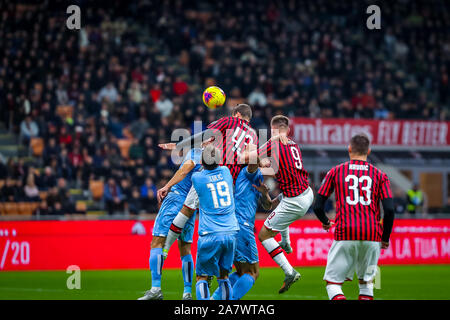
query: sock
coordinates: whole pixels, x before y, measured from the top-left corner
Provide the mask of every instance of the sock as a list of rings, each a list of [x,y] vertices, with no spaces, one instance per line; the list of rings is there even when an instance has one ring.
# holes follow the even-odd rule
[[[281,237],[281,241],[284,243],[290,244],[291,243],[290,239],[289,228],[288,226],[285,230],[280,231]]]
[[[274,238],[270,238],[263,241],[262,240],[262,244],[266,250],[275,262],[279,265],[286,275],[290,274],[293,272],[293,268],[288,261],[284,254],[282,249]]]
[[[358,300],[373,300],[373,287],[374,287],[373,283],[368,283],[364,284],[359,284],[359,296]]]
[[[230,281],[231,286],[233,287],[240,277],[237,272],[234,272],[230,274],[228,278]],[[213,294],[213,300],[222,300],[221,295],[220,289],[221,291],[220,285],[215,291]]]
[[[326,287],[327,292],[330,300],[346,300],[342,290],[342,286],[338,284],[334,284],[328,283]]]
[[[243,274],[236,282],[233,286],[233,296],[232,300],[239,300],[251,289],[255,282],[254,278],[248,274]]]
[[[182,271],[184,283],[184,289],[183,293],[191,293],[192,291],[192,282],[193,276],[194,264],[193,259],[191,254],[189,254],[182,257],[181,256],[182,264]]]
[[[177,240],[186,224],[189,219],[187,216],[186,216],[180,211],[174,219],[169,229],[169,231],[165,241],[164,249],[168,252],[173,243]]]
[[[163,261],[162,248],[153,248],[150,252],[150,257],[149,262],[152,278],[152,288],[160,288],[161,286],[161,281],[162,271]]]
[[[231,286],[235,286],[233,285],[237,282],[240,277],[237,272],[234,272],[230,274],[228,278],[230,280]]]
[[[218,280],[220,291],[221,300],[232,300],[233,290],[229,279],[221,279],[223,280]]]
[[[196,292],[197,300],[209,300],[210,298],[210,294],[207,281],[205,280],[201,280],[196,283]]]

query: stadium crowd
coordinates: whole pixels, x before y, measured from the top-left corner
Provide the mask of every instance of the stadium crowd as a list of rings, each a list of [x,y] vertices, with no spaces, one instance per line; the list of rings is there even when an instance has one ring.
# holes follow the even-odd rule
[[[217,84],[227,93],[228,107],[243,99],[254,107],[253,128],[265,128],[271,117],[277,113],[306,117],[403,118],[449,120],[450,92],[448,79],[450,64],[450,4],[446,1],[433,0],[425,2],[395,1],[382,2],[382,30],[366,29],[366,3],[362,1],[235,1],[232,6],[226,1],[115,1],[103,6],[100,2],[71,1],[81,7],[82,30],[67,30],[66,1],[1,1],[0,38],[0,120],[8,130],[20,136],[20,142],[28,148],[33,138],[42,138],[44,149],[29,162],[21,158],[0,164],[0,179],[6,180],[1,192],[2,200],[38,200],[40,191],[48,191],[48,197],[39,205],[43,213],[57,214],[76,211],[69,188],[88,190],[91,180],[104,180],[103,200],[107,211],[157,212],[156,190],[170,178],[176,168],[168,154],[157,147],[158,142],[169,141],[173,128],[191,128],[194,120],[201,120],[206,125],[216,119],[218,114],[205,108],[201,102],[201,91],[210,84]]]

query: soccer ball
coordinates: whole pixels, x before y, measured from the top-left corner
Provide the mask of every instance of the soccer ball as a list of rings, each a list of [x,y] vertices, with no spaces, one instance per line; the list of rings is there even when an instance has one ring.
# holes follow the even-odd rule
[[[222,106],[225,102],[226,98],[226,95],[222,89],[216,86],[209,86],[203,93],[203,101],[206,106],[211,109],[215,109]]]

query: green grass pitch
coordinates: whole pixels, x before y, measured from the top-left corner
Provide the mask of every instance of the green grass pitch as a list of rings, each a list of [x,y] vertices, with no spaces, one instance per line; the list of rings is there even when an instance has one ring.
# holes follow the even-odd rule
[[[63,271],[27,272],[0,272],[0,299],[119,299],[138,299],[150,285],[150,272],[146,270],[122,270],[120,271],[81,271],[81,289],[67,290],[66,281],[70,275]],[[450,299],[450,265],[437,265],[433,266],[381,266],[381,276],[380,289],[374,289],[375,299],[391,300],[406,299]],[[292,286],[290,290],[282,295],[278,294],[278,290],[282,283],[283,277],[282,270],[275,268],[265,268],[261,269],[260,277],[244,299],[259,300],[291,299],[298,300],[326,300],[327,296],[322,279],[324,267],[304,267],[296,269],[302,274],[302,278]],[[163,293],[165,299],[181,299],[183,286],[181,270],[163,270]],[[357,281],[345,283],[343,289],[348,299],[357,299],[358,292]],[[218,285],[214,279],[212,290]]]

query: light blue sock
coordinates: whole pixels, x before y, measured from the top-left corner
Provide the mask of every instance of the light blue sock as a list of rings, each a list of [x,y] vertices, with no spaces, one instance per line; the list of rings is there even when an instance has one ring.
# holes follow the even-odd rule
[[[161,280],[163,261],[163,252],[162,248],[155,248],[151,249],[150,254],[149,263],[152,276],[152,287],[156,287],[160,288],[161,286]]]
[[[233,285],[237,282],[240,277],[237,272],[234,272],[230,274],[228,278],[230,280],[231,286],[235,286]]]
[[[224,279],[226,280],[218,280],[220,291],[221,300],[231,300],[233,295],[233,291],[230,280],[228,279]]]
[[[254,278],[248,274],[243,274],[236,282],[233,287],[233,293],[232,300],[239,300],[251,289],[255,282]]]
[[[189,254],[182,257],[181,256],[182,264],[182,271],[184,282],[184,289],[183,293],[191,293],[192,291],[192,283],[194,266],[194,262],[191,254]]]
[[[196,282],[196,294],[197,300],[209,300],[210,298],[210,294],[207,281],[205,280],[201,280]]]
[[[234,272],[229,275],[229,279],[231,284],[232,287],[240,277],[237,272]],[[213,299],[216,300],[222,300],[221,291],[221,289],[219,285],[218,287],[213,294]]]

